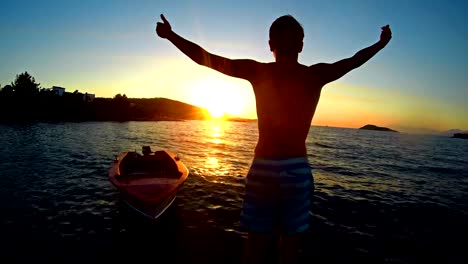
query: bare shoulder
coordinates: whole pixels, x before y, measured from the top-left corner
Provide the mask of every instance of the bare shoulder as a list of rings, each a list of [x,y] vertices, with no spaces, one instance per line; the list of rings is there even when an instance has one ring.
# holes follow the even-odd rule
[[[256,74],[256,77],[260,77],[266,74],[268,75],[270,73],[274,70],[274,67],[275,63],[273,62],[267,62],[269,63],[254,61],[256,60],[250,60],[249,64]]]
[[[309,70],[312,71],[316,72],[320,72],[328,70],[328,67],[329,69],[331,64],[327,63],[318,63],[316,64],[315,64],[308,66]]]
[[[254,65],[258,65],[263,64],[255,60],[251,59],[235,59],[237,60],[233,60],[239,63]]]
[[[237,68],[241,68],[241,69],[249,71],[255,73],[257,73],[263,70],[265,70],[267,63],[258,62],[258,61],[250,59],[238,59],[240,60],[235,60],[235,61]]]
[[[314,77],[315,81],[319,82],[323,85],[327,83],[328,83],[329,76],[333,74],[334,69],[333,64],[327,63],[318,63],[308,67],[309,73],[309,75]]]
[[[219,63],[218,70],[219,71],[230,76],[240,78],[247,80],[251,82],[255,80],[257,72],[259,72],[261,63],[251,59],[224,59],[222,63]]]

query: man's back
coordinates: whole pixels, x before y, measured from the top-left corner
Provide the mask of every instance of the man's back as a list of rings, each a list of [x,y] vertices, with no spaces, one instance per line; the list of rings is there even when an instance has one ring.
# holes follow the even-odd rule
[[[309,228],[309,215],[310,199],[313,188],[313,178],[306,154],[305,142],[323,85],[338,79],[366,62],[385,46],[391,40],[391,32],[389,26],[382,27],[380,41],[358,52],[353,56],[331,64],[321,63],[308,67],[298,63],[298,54],[302,51],[304,34],[302,26],[291,16],[283,16],[274,21],[270,29],[269,45],[276,62],[272,63],[261,63],[247,59],[234,60],[213,54],[174,33],[168,21],[161,15],[162,22],[158,22],[156,31],[159,36],[167,39],[195,62],[230,76],[247,80],[251,83],[255,94],[258,120],[259,136],[254,159],[246,179],[246,186],[241,216],[241,226],[249,231],[244,258],[246,263],[262,263],[270,253],[271,240],[280,248],[282,258],[280,263],[297,263],[298,236]]]
[[[162,15],[163,23],[158,22],[157,32],[160,37],[169,39],[172,43],[195,62],[230,76],[247,80],[252,84],[256,99],[259,133],[259,138],[255,153],[256,157],[275,158],[303,157],[306,155],[305,142],[320,95],[321,89],[324,85],[340,78],[350,71],[362,65],[388,44],[391,38],[391,32],[389,26],[382,27],[380,41],[358,52],[353,56],[331,64],[321,63],[308,67],[298,63],[298,54],[302,51],[304,33],[301,25],[292,16],[284,16],[277,19],[270,29],[270,49],[274,54],[276,62],[272,63],[259,63],[249,59],[234,60],[213,54],[208,52],[196,44],[186,40],[173,32],[169,23]]]
[[[256,157],[273,158],[304,157],[306,154],[305,142],[318,101],[320,96],[320,92],[323,85],[318,76],[314,74],[313,67],[308,67],[298,63],[259,63],[256,69],[255,77],[251,81],[256,99],[259,133],[259,140],[255,151]]]

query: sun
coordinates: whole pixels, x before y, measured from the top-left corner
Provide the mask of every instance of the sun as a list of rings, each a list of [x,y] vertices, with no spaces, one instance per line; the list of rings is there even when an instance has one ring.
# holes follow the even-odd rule
[[[222,105],[217,104],[213,104],[207,107],[206,107],[208,111],[213,118],[220,118],[227,115],[229,114],[224,110]]]
[[[240,88],[228,81],[211,78],[197,81],[191,87],[191,96],[193,104],[207,109],[211,116],[213,118],[217,119],[229,116],[233,116],[238,117],[245,108],[246,102],[239,90]]]

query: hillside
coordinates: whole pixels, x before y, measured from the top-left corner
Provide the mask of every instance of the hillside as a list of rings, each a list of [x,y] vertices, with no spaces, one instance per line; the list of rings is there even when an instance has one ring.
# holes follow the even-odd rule
[[[209,115],[208,111],[205,109],[185,103],[165,98],[155,98],[147,99],[129,98],[129,111],[133,118],[133,120],[151,120],[155,121],[160,120],[206,120]]]

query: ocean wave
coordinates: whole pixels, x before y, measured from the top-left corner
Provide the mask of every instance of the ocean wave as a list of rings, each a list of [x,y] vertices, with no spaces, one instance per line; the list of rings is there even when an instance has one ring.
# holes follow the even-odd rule
[[[328,145],[322,143],[318,143],[314,142],[313,145],[316,146],[324,148],[335,149],[336,149],[336,147]]]
[[[362,173],[357,171],[353,171],[348,168],[341,167],[330,165],[314,165],[313,168],[314,171],[321,171],[325,173],[331,173],[336,175],[351,176],[359,176],[363,175]]]

